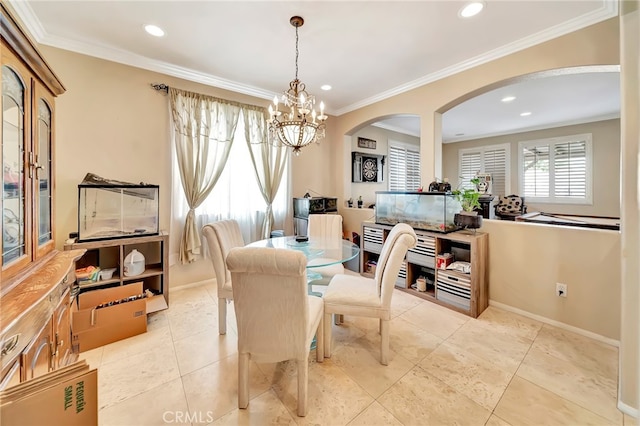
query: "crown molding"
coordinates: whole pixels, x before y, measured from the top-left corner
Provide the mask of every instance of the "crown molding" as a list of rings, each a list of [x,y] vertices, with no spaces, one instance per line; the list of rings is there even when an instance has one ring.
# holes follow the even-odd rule
[[[151,59],[114,48],[73,41],[48,35],[27,1],[14,1],[10,4],[29,32],[38,43],[151,71],[264,99],[272,99],[277,93],[190,69]],[[350,105],[333,112],[332,115],[337,116],[344,114],[452,75],[569,33],[618,15],[618,0],[602,0],[602,6],[598,9],[551,28],[438,71]]]
[[[353,111],[433,82],[517,52],[592,25],[618,15],[618,0],[602,0],[602,6],[598,9],[586,14],[511,43],[483,54],[412,81],[340,109],[334,113],[338,116]]]
[[[28,3],[20,1],[11,3],[28,31],[38,43],[85,55],[147,70],[231,91],[269,100],[273,99],[276,93],[248,85],[168,63],[151,59],[122,50],[106,46],[70,40],[66,38],[54,36],[47,33]]]

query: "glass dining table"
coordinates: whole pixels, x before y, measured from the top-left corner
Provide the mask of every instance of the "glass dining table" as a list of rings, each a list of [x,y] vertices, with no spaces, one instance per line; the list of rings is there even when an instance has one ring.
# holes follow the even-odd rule
[[[309,237],[308,241],[298,242],[295,236],[287,236],[283,237],[275,237],[254,242],[246,245],[250,247],[270,247],[274,248],[295,250],[303,253],[306,257],[308,262],[310,262],[307,266],[307,281],[310,283],[321,278],[321,274],[313,270],[320,268],[346,262],[351,260],[358,256],[360,250],[359,246],[348,240],[344,240]]]

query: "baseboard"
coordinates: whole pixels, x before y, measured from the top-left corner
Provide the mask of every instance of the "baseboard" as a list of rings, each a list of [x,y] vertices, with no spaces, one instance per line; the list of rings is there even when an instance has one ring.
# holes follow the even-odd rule
[[[621,412],[637,419],[639,418],[640,412],[637,408],[634,408],[618,400],[617,407]]]
[[[169,292],[170,294],[175,291],[179,291],[204,285],[216,284],[215,283],[215,279],[214,278],[181,285],[174,286],[170,287]]]
[[[588,337],[593,339],[616,347],[620,347],[620,341],[603,336],[559,321],[554,320],[519,309],[506,304],[490,300],[489,305],[527,317],[571,332]]]

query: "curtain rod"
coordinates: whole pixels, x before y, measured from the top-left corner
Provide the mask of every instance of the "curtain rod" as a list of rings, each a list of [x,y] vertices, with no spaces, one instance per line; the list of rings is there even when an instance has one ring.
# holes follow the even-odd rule
[[[150,84],[152,88],[158,91],[162,91],[168,94],[169,88],[169,86],[163,83],[152,83]]]
[[[220,102],[247,108],[257,110],[263,111],[267,111],[267,107],[257,105],[241,103],[208,95],[201,95],[203,96],[220,101]],[[169,92],[169,85],[162,83],[151,83],[150,85],[153,89],[166,94],[170,93]],[[194,91],[189,93],[195,93]]]

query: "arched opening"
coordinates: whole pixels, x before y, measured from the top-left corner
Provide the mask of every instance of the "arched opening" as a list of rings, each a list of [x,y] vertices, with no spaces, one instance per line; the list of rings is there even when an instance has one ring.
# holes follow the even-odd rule
[[[568,215],[620,217],[620,116],[619,65],[566,68],[535,73],[502,81],[479,89],[453,100],[438,110],[442,118],[442,177],[449,177],[455,186],[464,183],[477,172],[493,175],[492,195],[501,196],[517,194],[525,197],[529,212],[534,211]]]
[[[400,190],[416,190],[420,185],[420,168],[419,164],[420,142],[420,119],[417,115],[409,114],[397,114],[379,117],[360,124],[352,129],[344,135],[343,147],[344,151],[344,170],[349,171],[344,175],[345,202],[352,200],[354,208],[358,208],[358,200],[362,199],[362,208],[367,208],[375,204],[375,191]]]

